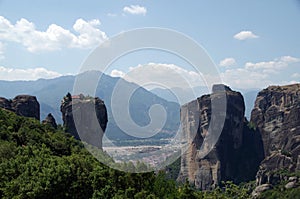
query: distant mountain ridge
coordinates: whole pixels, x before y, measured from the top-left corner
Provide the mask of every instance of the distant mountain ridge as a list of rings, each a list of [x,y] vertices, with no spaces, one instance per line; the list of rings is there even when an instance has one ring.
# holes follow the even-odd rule
[[[67,92],[72,91],[75,78],[75,76],[63,76],[58,78],[50,79],[41,79],[34,81],[5,81],[1,80],[0,85],[1,89],[0,96],[8,98],[14,98],[16,95],[25,94],[36,96],[40,104],[41,112],[40,118],[43,119],[51,112],[55,118],[58,123],[62,124],[61,114],[59,110],[60,102],[62,98]]]
[[[151,106],[155,104],[160,104],[166,108],[168,118],[163,130],[164,133],[156,136],[167,136],[176,133],[180,121],[179,116],[180,107],[178,103],[170,102],[161,98],[141,87],[133,83],[128,82],[120,78],[108,76],[98,71],[90,71],[88,72],[82,73],[76,76],[64,76],[52,79],[41,79],[34,81],[0,81],[1,90],[0,95],[7,98],[12,98],[17,95],[22,94],[27,94],[36,96],[41,106],[41,120],[47,117],[48,113],[52,113],[58,123],[62,124],[61,114],[60,109],[61,101],[68,92],[72,92],[74,83],[76,78],[81,78],[88,86],[92,79],[101,77],[96,90],[95,96],[105,101],[108,111],[109,119],[106,136],[113,139],[118,139],[131,138],[127,134],[122,131],[115,123],[112,117],[111,106],[111,100],[112,92],[118,81],[119,81],[128,88],[137,88],[130,100],[131,103],[129,108],[132,119],[138,124],[142,126],[147,125],[150,121],[148,113]],[[93,95],[90,93],[82,93],[87,94]]]
[[[209,89],[204,86],[196,86],[198,87],[190,88],[177,88],[179,87],[167,89],[161,88],[155,88],[150,90],[151,92],[164,99],[171,102],[175,102],[181,104],[179,105],[183,105],[205,94],[210,94]],[[232,89],[238,90],[243,94],[245,102],[245,115],[249,120],[250,118],[252,108],[253,110],[255,99],[260,89],[240,89],[234,88]]]

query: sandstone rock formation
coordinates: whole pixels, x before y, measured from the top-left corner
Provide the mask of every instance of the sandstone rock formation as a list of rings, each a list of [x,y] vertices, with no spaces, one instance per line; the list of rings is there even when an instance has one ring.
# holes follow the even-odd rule
[[[4,98],[0,98],[0,108],[3,108],[14,112],[18,115],[28,117],[32,117],[38,120],[40,119],[40,106],[35,96],[25,95],[17,95],[13,100],[9,100]]]
[[[103,101],[97,97],[95,98],[90,97],[86,97],[82,95],[76,96],[71,96],[69,93],[62,101],[61,106],[61,110],[62,114],[63,124],[66,129],[66,131],[73,135],[77,139],[84,141],[99,148],[102,148],[102,139],[104,131],[105,131],[108,119],[107,118],[107,112],[106,107]],[[96,112],[96,116],[92,114]],[[98,128],[100,124],[100,128]]]
[[[257,185],[267,183],[276,184],[276,182],[280,181],[283,176],[274,175],[275,171],[284,170],[290,172],[297,170],[299,170],[300,160],[300,84],[292,84],[294,85],[280,86],[271,86],[259,92],[255,102],[255,105],[251,115],[251,122],[256,125],[256,127],[261,134],[263,141],[264,149],[264,153],[266,157],[263,161],[257,174]]]
[[[51,115],[53,114],[49,113],[46,118],[42,121],[43,124],[47,124],[51,126],[56,129],[57,129],[57,124],[55,118]]]
[[[212,189],[222,181],[231,180],[235,182],[239,182],[254,179],[260,162],[263,158],[262,148],[262,144],[260,136],[256,131],[248,127],[249,123],[244,117],[245,107],[243,97],[239,92],[232,91],[229,87],[222,85],[214,85],[212,95],[205,95],[181,107],[181,121],[184,137],[183,139],[188,143],[188,150],[181,156],[181,169],[178,180],[184,182],[186,179],[197,188],[204,190]],[[225,113],[225,120],[223,129],[217,142],[213,149],[204,158],[199,155],[201,146],[206,138],[210,133],[209,128],[212,132],[216,125],[221,125],[216,118],[221,118]],[[219,101],[222,97],[227,99],[226,113],[215,109],[212,117],[212,103],[214,100]],[[213,123],[213,119],[217,121]]]

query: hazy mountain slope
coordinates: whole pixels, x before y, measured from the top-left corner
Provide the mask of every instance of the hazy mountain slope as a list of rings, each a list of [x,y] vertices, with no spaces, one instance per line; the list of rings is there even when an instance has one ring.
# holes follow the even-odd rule
[[[196,98],[208,93],[209,93],[208,89],[207,88],[202,86],[197,86],[199,87],[189,88],[179,88],[177,87],[169,89],[157,88],[151,89],[150,91],[160,97],[168,101],[173,102],[179,103],[182,105],[191,101]]]
[[[52,113],[52,115],[55,119],[57,123],[61,124],[62,122],[61,116],[61,112],[57,109],[53,108],[53,107],[48,105],[43,102],[39,102],[40,104],[40,110],[41,108],[40,116],[41,120],[45,119],[49,113]]]
[[[43,88],[48,84],[50,80],[40,79],[36,81],[5,81],[1,80],[0,82],[1,88],[1,96],[3,96],[7,98],[12,98],[16,96],[16,94],[31,94],[34,92]]]
[[[37,96],[38,100],[54,108],[55,109],[59,109],[60,103],[62,99],[62,98],[67,92],[71,92],[73,89],[73,85],[75,78],[75,76],[65,76],[61,77],[49,80],[48,81],[43,87],[37,90],[36,88],[34,92],[31,93],[36,96]]]
[[[41,120],[43,120],[50,111],[52,113],[58,123],[62,123],[60,109],[61,100],[66,94],[68,92],[72,93],[75,79],[75,76],[64,76],[58,78],[46,80],[42,79],[35,81],[0,81],[1,90],[0,95],[7,98],[11,98],[21,93],[26,94],[35,95],[40,103],[41,107]],[[121,79],[121,85],[125,86],[128,89],[134,89],[138,88],[130,100],[130,115],[135,122],[140,125],[147,125],[150,121],[148,114],[150,106],[154,104],[160,104],[167,108],[168,119],[164,127],[165,133],[172,133],[177,130],[179,123],[179,106],[177,103],[169,102],[157,96],[143,88],[141,88],[137,85]],[[104,100],[108,110],[109,120],[106,135],[111,138],[118,139],[128,138],[128,136],[121,131],[115,123],[111,110],[111,100],[112,92],[116,84],[120,78],[116,78],[106,75],[102,75],[96,90],[96,96]],[[91,80],[97,80],[101,74],[100,72],[93,71],[80,74],[77,79],[84,83],[83,88],[88,88],[91,82],[97,82]],[[93,93],[86,93],[83,89],[82,93],[93,95]],[[79,94],[78,92],[73,94]]]
[[[192,89],[190,88],[187,89],[179,88],[166,89],[158,88],[151,89],[150,91],[160,97],[168,101],[173,102],[179,103],[182,105],[187,103],[191,101],[196,98],[208,93],[209,93],[208,88],[199,86]],[[245,116],[249,119],[250,119],[251,111],[253,108],[255,99],[259,91],[259,89],[252,89],[248,90],[235,88],[234,89],[239,91],[243,94],[245,102]],[[177,99],[175,93],[176,95],[180,96],[181,102]]]

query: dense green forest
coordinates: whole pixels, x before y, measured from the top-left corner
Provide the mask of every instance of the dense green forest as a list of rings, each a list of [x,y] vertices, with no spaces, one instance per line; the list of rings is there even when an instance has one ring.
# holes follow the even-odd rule
[[[57,130],[50,126],[41,124],[37,120],[18,116],[11,112],[1,109],[0,111],[0,198],[40,198],[99,198],[103,199],[108,198],[176,198],[184,198],[188,199],[197,198],[249,198],[253,187],[253,182],[238,186],[230,182],[223,183],[223,187],[207,192],[201,192],[196,190],[188,184],[178,184],[173,180],[166,177],[165,172],[133,173],[128,173],[115,170],[101,163],[92,155],[88,152],[82,143],[76,140],[70,135],[64,132],[60,126]],[[262,198],[297,198],[300,193],[300,189],[282,190],[279,186],[265,193]],[[107,158],[107,161],[113,161],[104,154],[99,154],[103,158]]]

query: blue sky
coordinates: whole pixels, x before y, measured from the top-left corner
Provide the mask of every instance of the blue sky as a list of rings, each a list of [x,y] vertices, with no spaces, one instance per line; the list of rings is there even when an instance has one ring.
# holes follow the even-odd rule
[[[145,0],[127,1],[123,0],[107,1],[60,1],[56,0],[46,1],[29,1],[0,0],[0,79],[7,80],[49,78],[69,74],[76,74],[79,70],[82,63],[92,50],[103,41],[121,32],[136,28],[151,27],[159,27],[172,29],[180,32],[192,38],[204,47],[217,66],[225,83],[236,88],[262,88],[272,84],[286,84],[300,81],[300,0],[290,0],[242,1],[238,0],[218,1],[214,0],[206,1],[161,1]],[[147,51],[142,54],[135,53],[121,59],[110,68],[107,73],[116,76],[124,76],[132,68],[156,64],[156,68],[161,69],[162,73],[166,73],[170,70],[179,70],[172,65],[183,67],[183,73],[190,74],[187,66],[174,56],[158,52]],[[155,75],[146,70],[144,75]]]

